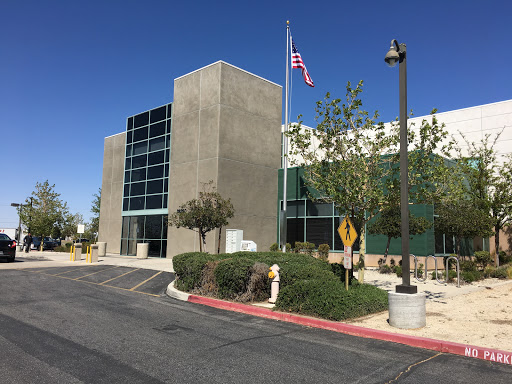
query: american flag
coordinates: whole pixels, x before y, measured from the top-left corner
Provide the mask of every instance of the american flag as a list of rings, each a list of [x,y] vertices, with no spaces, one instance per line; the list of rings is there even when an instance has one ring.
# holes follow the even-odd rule
[[[292,38],[292,68],[301,68],[302,74],[304,78],[305,83],[310,86],[314,88],[314,84],[300,55]]]

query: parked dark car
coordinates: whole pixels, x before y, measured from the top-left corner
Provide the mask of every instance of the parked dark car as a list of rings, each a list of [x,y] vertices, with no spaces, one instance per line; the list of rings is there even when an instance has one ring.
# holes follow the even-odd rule
[[[43,244],[43,250],[53,250],[57,245],[57,244],[52,238],[48,237],[44,237]],[[40,250],[40,246],[41,242],[39,237],[34,236],[32,239],[33,239],[31,249],[33,249]]]
[[[16,253],[16,241],[11,239],[9,236],[3,233],[0,233],[0,258],[5,258],[10,262],[14,262]]]
[[[75,240],[75,243],[86,243],[90,242],[90,240],[85,238],[83,238]]]

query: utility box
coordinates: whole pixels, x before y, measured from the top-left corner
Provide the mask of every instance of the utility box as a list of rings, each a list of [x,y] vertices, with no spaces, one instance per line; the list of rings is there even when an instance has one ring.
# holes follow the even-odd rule
[[[257,252],[257,244],[253,241],[247,240],[243,240],[241,243],[241,251],[256,252]]]
[[[232,253],[240,251],[242,247],[243,235],[243,230],[235,229],[226,229],[226,253]]]

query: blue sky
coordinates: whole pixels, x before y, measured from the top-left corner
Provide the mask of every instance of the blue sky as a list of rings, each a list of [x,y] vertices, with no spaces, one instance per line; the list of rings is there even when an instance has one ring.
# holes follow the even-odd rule
[[[293,70],[292,121],[301,113],[305,124],[315,126],[315,103],[330,92],[333,97],[344,97],[346,82],[364,80],[363,108],[370,111],[378,110],[383,121],[393,120],[398,114],[398,68],[388,69],[383,60],[393,38],[408,45],[408,105],[418,117],[438,108],[439,112],[512,99],[512,59],[510,19],[512,3],[503,1],[359,1],[189,1],[126,0],[44,1],[3,0],[0,4],[0,128],[4,171],[0,191],[0,228],[17,227],[18,217],[10,202],[23,202],[35,188],[36,182],[50,181],[73,213],[80,212],[88,219],[93,195],[101,186],[104,137],[124,131],[126,117],[173,101],[173,79],[220,59],[281,85],[285,83],[286,20],[290,20],[294,40],[315,84],[315,89],[305,85],[298,69]]]

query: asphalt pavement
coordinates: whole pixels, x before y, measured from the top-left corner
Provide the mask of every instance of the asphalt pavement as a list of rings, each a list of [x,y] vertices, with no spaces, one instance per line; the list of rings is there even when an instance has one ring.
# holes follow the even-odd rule
[[[112,265],[74,265],[0,270],[0,339],[2,382],[11,383],[252,383],[431,383],[435,382],[494,383],[508,383],[512,374],[512,366],[474,359],[378,340],[357,337],[335,332],[257,317],[177,300],[164,295],[156,296],[140,293],[126,285],[101,284],[94,277],[121,268],[125,270],[138,268]],[[52,261],[32,261],[41,265]]]

